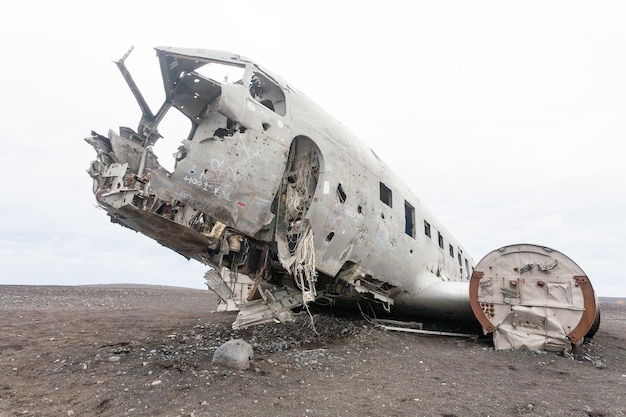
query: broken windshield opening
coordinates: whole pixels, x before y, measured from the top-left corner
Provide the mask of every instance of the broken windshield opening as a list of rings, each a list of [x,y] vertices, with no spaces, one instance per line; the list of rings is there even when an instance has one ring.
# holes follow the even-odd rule
[[[212,62],[205,63],[197,61],[193,61],[191,68],[189,62],[185,62],[184,67],[190,67],[188,70],[184,70],[176,74],[176,80],[171,82],[168,95],[173,106],[175,107],[195,123],[205,116],[208,109],[209,104],[215,101],[221,94],[221,86],[225,83],[243,83],[243,78],[245,70],[245,65],[234,65]]]
[[[220,83],[243,83],[243,78],[245,70],[245,66],[236,66],[213,62],[210,62],[194,70],[195,72],[205,77]]]
[[[187,139],[191,128],[190,121],[182,112],[174,111],[168,111],[159,124],[159,129],[162,139],[156,141],[153,147],[153,152],[157,157],[160,165],[171,173],[175,170],[176,159],[182,139]]]

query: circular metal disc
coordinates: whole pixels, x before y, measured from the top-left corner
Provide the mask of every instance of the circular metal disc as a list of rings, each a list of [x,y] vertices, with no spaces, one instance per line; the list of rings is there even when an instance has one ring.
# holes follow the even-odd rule
[[[590,282],[580,267],[564,254],[549,248],[528,244],[518,244],[501,248],[486,255],[477,265],[470,281],[470,302],[474,313],[486,333],[494,332],[494,342],[496,349],[516,349],[524,347],[531,349],[558,350],[568,349],[570,344],[580,344],[591,327],[596,316],[596,298]]]

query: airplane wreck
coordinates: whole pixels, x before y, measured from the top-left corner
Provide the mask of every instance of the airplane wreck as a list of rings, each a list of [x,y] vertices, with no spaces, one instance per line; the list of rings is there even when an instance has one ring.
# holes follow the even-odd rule
[[[156,47],[166,97],[156,113],[152,112],[124,64],[130,50],[117,64],[143,112],[137,130],[124,127],[105,136],[93,132],[86,140],[98,152],[88,171],[94,181],[93,190],[98,203],[115,223],[140,232],[187,258],[207,264],[206,285],[219,296],[221,309],[238,311],[234,329],[271,321],[284,322],[292,319],[292,309],[312,303],[331,306],[348,301],[366,301],[394,313],[442,318],[478,320],[486,333],[493,332],[496,349],[521,348],[563,350],[580,343],[598,327],[600,315],[592,285],[580,268],[559,252],[533,245],[512,245],[488,255],[476,266],[467,250],[370,148],[294,87],[251,60],[229,52],[195,49]],[[175,168],[170,172],[161,165],[152,148],[162,138],[157,129],[166,113],[174,109],[191,120],[191,126],[175,155]]]

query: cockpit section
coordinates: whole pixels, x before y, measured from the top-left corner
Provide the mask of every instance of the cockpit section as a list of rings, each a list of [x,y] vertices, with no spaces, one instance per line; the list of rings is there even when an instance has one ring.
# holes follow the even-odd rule
[[[179,55],[164,54],[158,49],[166,96],[173,106],[195,123],[208,114],[210,104],[219,98],[222,90],[221,85],[225,83],[237,83],[242,84],[246,66],[241,64],[226,63],[208,59],[183,57]]]
[[[228,52],[174,48],[156,48],[161,70],[165,95],[164,102],[156,113],[152,112],[124,64],[132,48],[117,64],[142,110],[142,117],[137,131],[123,126],[119,132],[110,131],[108,137],[94,133],[86,139],[98,151],[98,159],[92,163],[89,173],[94,180],[94,193],[101,207],[107,211],[112,221],[143,233],[184,256],[256,280],[267,278],[276,226],[276,200],[283,183],[291,140],[291,133],[287,118],[286,94],[273,77],[248,60]],[[156,141],[172,141],[179,138],[162,137],[158,130],[159,124],[172,108],[178,110],[191,121],[191,131],[186,134],[174,156],[175,164],[172,172],[163,168],[153,150]]]
[[[128,128],[121,128],[121,135],[110,134],[111,140],[118,142],[128,138],[132,140],[133,153],[117,158],[121,161],[130,157],[134,162],[131,166],[140,166],[133,175],[149,175],[149,181],[143,183],[163,201],[172,200],[187,205],[244,234],[266,240],[273,218],[271,207],[281,183],[290,144],[290,127],[283,117],[287,112],[285,94],[278,82],[251,61],[228,52],[177,48],[156,48],[163,80],[165,99],[157,113],[153,115],[123,63],[128,53],[117,63],[141,108],[143,114],[137,133]],[[159,123],[172,108],[177,109],[191,121],[191,128],[174,155],[174,168],[171,173],[156,162],[152,147],[158,140],[172,141],[174,138],[162,138],[158,131]],[[276,161],[269,166],[264,165],[270,159]],[[138,163],[139,159],[150,163]]]
[[[217,51],[203,51],[173,48],[156,48],[159,57],[167,100],[195,123],[210,114],[214,102],[219,98],[224,84],[245,86],[249,93],[251,98],[266,108],[281,116],[286,116],[287,110],[285,94],[280,86],[267,74],[262,71],[254,64],[239,56]]]

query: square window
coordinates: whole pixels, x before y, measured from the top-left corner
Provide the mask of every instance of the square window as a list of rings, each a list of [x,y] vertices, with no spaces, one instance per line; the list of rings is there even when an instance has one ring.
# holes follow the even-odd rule
[[[415,211],[414,207],[405,200],[404,204],[405,206],[405,233],[411,237],[415,238]]]
[[[380,200],[384,203],[390,207],[392,207],[392,192],[384,183],[380,182]]]

